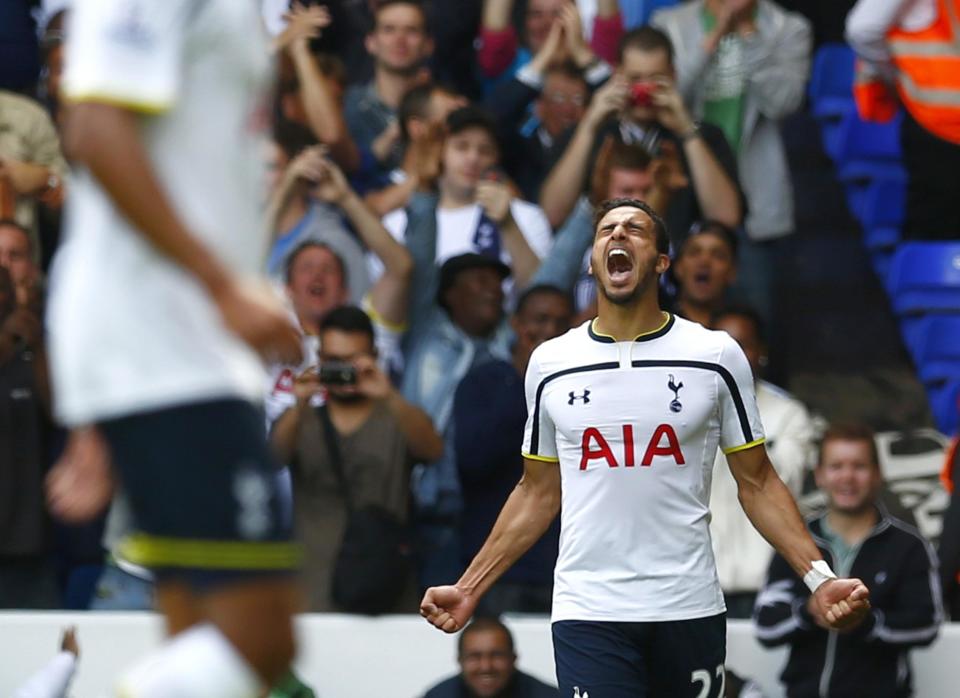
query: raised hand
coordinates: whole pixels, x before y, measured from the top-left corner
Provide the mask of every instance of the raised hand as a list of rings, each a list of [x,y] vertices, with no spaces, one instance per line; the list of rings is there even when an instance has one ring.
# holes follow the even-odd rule
[[[832,579],[822,584],[811,597],[807,607],[818,624],[827,629],[844,631],[852,629],[864,619],[870,608],[869,591],[860,579],[852,578],[848,579]]]
[[[504,222],[510,214],[510,204],[513,197],[509,186],[506,182],[488,181],[482,181],[477,185],[476,196],[477,203],[483,208],[486,215],[494,222],[500,224]]]
[[[627,105],[629,98],[629,83],[622,75],[616,74],[595,92],[583,120],[597,127],[610,114],[621,110]]]
[[[656,80],[657,88],[652,97],[653,103],[656,109],[656,116],[659,123],[664,127],[681,136],[694,128],[694,124],[673,81],[667,78],[661,77]]]
[[[294,47],[303,47],[307,45],[309,40],[320,36],[323,29],[330,25],[332,21],[331,15],[325,6],[313,5],[307,7],[296,1],[288,12],[283,15],[288,24],[275,41],[275,50],[281,50]]]
[[[564,24],[557,19],[551,26],[550,32],[540,49],[530,62],[531,69],[541,74],[560,57],[560,53],[563,46]]]
[[[318,175],[312,190],[314,195],[322,201],[336,205],[340,205],[353,191],[344,174],[334,162],[324,156],[317,165]]]
[[[596,57],[584,39],[582,22],[579,11],[575,3],[569,2],[561,8],[559,19],[563,26],[564,45],[569,56],[580,69],[586,68]]]
[[[431,625],[447,633],[454,633],[462,629],[473,615],[478,601],[458,587],[452,585],[448,586],[432,587],[427,590],[421,602],[420,613]]]

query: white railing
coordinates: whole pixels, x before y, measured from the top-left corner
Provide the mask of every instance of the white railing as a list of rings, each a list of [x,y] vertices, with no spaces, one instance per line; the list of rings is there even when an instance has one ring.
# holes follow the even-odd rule
[[[431,629],[416,616],[392,616],[373,619],[353,616],[316,614],[298,617],[297,628],[301,649],[296,670],[316,691],[319,698],[416,698],[437,681],[456,672],[455,638]],[[156,615],[145,613],[114,613],[0,612],[0,698],[9,697],[16,686],[44,664],[55,654],[61,627],[76,624],[81,648],[80,664],[70,695],[75,698],[107,698],[112,679],[128,664],[162,640],[162,623]],[[930,648],[913,652],[916,698],[951,698],[960,694],[956,684],[956,665],[960,655],[960,624],[945,625],[937,642]],[[776,678],[782,668],[786,652],[765,650],[754,640],[750,622],[732,621],[728,623],[728,665],[740,674],[757,679],[769,698],[778,698],[783,695]],[[546,618],[514,616],[505,619],[515,636],[521,669],[552,683],[554,669],[549,624]]]

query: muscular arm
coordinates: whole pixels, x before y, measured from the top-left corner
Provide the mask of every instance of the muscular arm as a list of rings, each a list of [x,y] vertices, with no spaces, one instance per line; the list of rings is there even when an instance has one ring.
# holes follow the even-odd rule
[[[561,499],[561,485],[559,465],[555,462],[545,462],[524,458],[524,475],[505,503],[495,524],[485,543],[454,587],[440,587],[428,590],[421,605],[421,613],[435,626],[449,633],[462,629],[470,617],[478,601],[503,573],[543,535],[559,511]]]
[[[760,445],[745,450],[727,454],[727,462],[738,486],[738,496],[744,511],[756,529],[783,557],[801,578],[811,569],[810,562],[823,558],[809,534],[793,497],[772,466],[764,446]]]

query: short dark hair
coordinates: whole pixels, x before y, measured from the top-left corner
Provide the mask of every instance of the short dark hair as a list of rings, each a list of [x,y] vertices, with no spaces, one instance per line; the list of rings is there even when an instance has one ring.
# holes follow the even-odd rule
[[[296,245],[287,255],[284,261],[284,281],[289,285],[291,278],[292,270],[295,263],[300,254],[310,248],[318,248],[328,251],[335,259],[339,267],[343,281],[344,288],[348,286],[348,272],[344,261],[341,255],[328,244],[320,240],[312,239],[307,239]]]
[[[590,193],[592,202],[600,202],[607,198],[609,191],[612,169],[620,169],[646,172],[654,159],[645,147],[637,143],[624,143],[617,138],[608,137],[601,145],[591,179]]]
[[[355,306],[345,305],[334,308],[323,317],[319,329],[321,333],[330,330],[336,330],[347,333],[360,333],[365,335],[369,338],[371,349],[375,348],[375,331],[370,317],[361,309]]]
[[[671,65],[674,61],[674,50],[669,36],[661,30],[649,25],[644,25],[633,29],[622,36],[618,48],[618,63],[622,64],[625,52],[629,49],[634,49],[649,52],[660,50],[665,52]]]
[[[678,259],[683,253],[688,242],[695,237],[705,234],[712,234],[719,238],[726,243],[730,250],[734,262],[738,261],[739,243],[737,235],[735,231],[724,223],[711,219],[704,219],[694,222],[683,241],[680,245],[676,255]]]
[[[401,137],[403,143],[409,143],[411,139],[408,129],[408,122],[415,118],[426,118],[430,100],[435,91],[439,91],[453,93],[453,91],[441,85],[431,82],[417,85],[405,92],[398,107],[397,114]]]
[[[466,637],[474,632],[497,630],[501,631],[507,639],[510,652],[515,654],[515,647],[513,637],[510,631],[507,627],[499,618],[491,616],[480,616],[473,619],[465,628],[461,633],[458,639],[458,657],[462,657]]]
[[[575,306],[573,297],[571,293],[551,284],[537,284],[524,290],[518,297],[514,313],[516,315],[521,314],[530,300],[535,297],[541,295],[552,295],[561,299],[567,303],[572,310]]]
[[[758,338],[761,342],[765,342],[765,323],[762,317],[756,309],[749,305],[745,304],[732,303],[724,306],[712,315],[711,324],[714,325],[725,317],[738,317],[750,322],[753,326]]]
[[[498,131],[496,122],[493,116],[485,110],[476,106],[468,105],[454,110],[448,115],[446,124],[448,135],[454,135],[470,128],[479,128],[487,132],[499,151],[501,151]]]
[[[318,140],[311,130],[304,125],[285,119],[281,118],[276,120],[273,129],[272,137],[274,141],[285,154],[288,159],[292,159],[306,148],[317,144]]]
[[[873,465],[879,470],[880,466],[878,449],[876,444],[875,433],[868,425],[858,422],[844,422],[830,425],[821,437],[817,467],[822,466],[823,455],[825,446],[828,442],[838,440],[863,442],[868,444],[870,456]]]
[[[602,218],[615,208],[630,207],[638,209],[646,213],[653,220],[656,236],[656,247],[659,254],[669,254],[670,242],[666,225],[664,221],[650,205],[640,199],[622,198],[615,198],[603,202],[596,208],[594,216],[594,234]]]
[[[583,71],[570,58],[557,63],[550,64],[545,70],[543,74],[544,83],[550,75],[557,74],[582,82],[589,92],[590,86]]]
[[[374,23],[372,30],[376,30],[377,19],[380,13],[386,8],[397,5],[406,5],[413,6],[420,13],[423,20],[423,27],[425,32],[429,33],[427,10],[422,0],[378,0],[373,14],[374,18]]]

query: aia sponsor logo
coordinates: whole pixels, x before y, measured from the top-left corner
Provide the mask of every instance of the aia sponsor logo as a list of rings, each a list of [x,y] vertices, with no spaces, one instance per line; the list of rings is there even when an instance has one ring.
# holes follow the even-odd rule
[[[638,442],[635,436],[634,426],[628,424],[621,427],[622,440],[614,441],[614,446],[622,444],[622,452],[617,454],[597,427],[589,427],[584,430],[581,442],[581,451],[580,470],[586,470],[591,460],[605,460],[609,468],[626,467],[636,467],[636,443],[646,443],[640,463],[641,467],[649,467],[657,456],[672,458],[677,466],[685,466],[685,461],[676,432],[670,424],[661,424],[656,427],[650,437]]]

